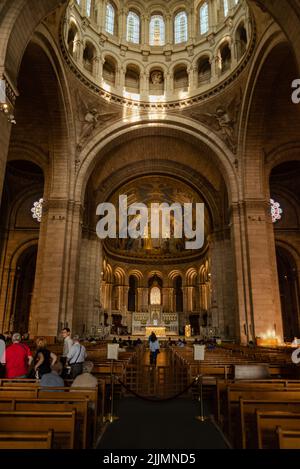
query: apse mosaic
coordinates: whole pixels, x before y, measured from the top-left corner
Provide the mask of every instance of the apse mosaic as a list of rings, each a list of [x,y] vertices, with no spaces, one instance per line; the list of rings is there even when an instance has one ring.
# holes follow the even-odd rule
[[[210,233],[211,222],[208,207],[203,197],[185,183],[181,181],[165,176],[149,176],[132,181],[121,188],[108,200],[116,206],[118,206],[119,195],[126,195],[128,199],[128,206],[134,203],[144,203],[149,209],[149,213],[152,214],[150,208],[152,204],[158,204],[166,203],[170,205],[174,203],[178,203],[182,206],[186,203],[204,203],[205,224],[205,236]],[[170,238],[164,238],[161,229],[159,238],[151,238],[151,216],[149,217],[148,226],[148,236],[135,239],[130,238],[120,239],[110,239],[105,242],[108,249],[130,257],[179,257],[195,254],[195,251],[185,249],[186,237],[178,238],[174,238],[174,215],[171,211]],[[193,229],[196,228],[195,222],[196,218],[193,213]],[[202,250],[206,249],[206,241]],[[117,223],[119,226],[119,219]]]

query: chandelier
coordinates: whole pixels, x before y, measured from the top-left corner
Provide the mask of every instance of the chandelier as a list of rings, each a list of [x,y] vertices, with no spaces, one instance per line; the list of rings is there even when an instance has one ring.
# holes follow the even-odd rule
[[[39,201],[35,202],[31,210],[33,219],[35,219],[39,222],[41,222],[43,207],[43,203],[44,201],[42,197]]]
[[[271,212],[272,222],[275,223],[281,219],[282,217],[283,210],[282,209],[280,206],[280,204],[273,199],[270,199],[271,208]]]

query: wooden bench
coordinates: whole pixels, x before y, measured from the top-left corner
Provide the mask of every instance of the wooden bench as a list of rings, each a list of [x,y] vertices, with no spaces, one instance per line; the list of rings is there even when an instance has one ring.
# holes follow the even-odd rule
[[[56,398],[56,396],[49,399],[44,399],[40,398],[36,399],[22,399],[21,397],[16,399],[0,398],[0,411],[25,411],[29,412],[32,411],[53,412],[57,411],[62,412],[76,410],[75,437],[75,447],[78,448],[84,449],[92,444],[92,436],[88,431],[88,424],[91,420],[91,418],[89,419],[88,399],[84,398],[74,399],[68,396],[68,401],[63,398]]]
[[[0,432],[8,433],[9,432],[21,432],[23,433],[30,432],[30,434],[34,428],[37,432],[48,432],[49,430],[53,430],[53,447],[61,449],[74,449],[75,426],[76,416],[76,411],[73,410],[69,412],[60,412],[10,411],[0,411]]]
[[[287,393],[286,397],[281,397],[279,392],[273,399],[269,397],[268,400],[253,399],[249,400],[240,399],[240,408],[238,414],[238,422],[236,428],[236,435],[240,437],[238,447],[247,448],[258,448],[257,421],[257,412],[275,412],[300,413],[300,398],[297,400]]]
[[[275,444],[278,443],[276,432],[277,427],[281,427],[282,430],[300,430],[300,413],[283,412],[273,411],[265,412],[261,411],[257,411],[256,413],[258,444],[258,449],[273,449],[279,447]]]
[[[216,381],[215,396],[215,417],[219,424],[223,424],[223,416],[227,416],[228,409],[227,402],[227,390],[230,386],[230,389],[243,389],[247,390],[254,389],[268,389],[273,388],[274,390],[287,389],[300,389],[300,381],[298,380],[275,379],[259,380],[227,380],[219,379]]]
[[[93,428],[93,436],[95,440],[98,422],[102,424],[103,420],[103,415],[98,414],[98,395],[99,391],[98,388],[88,388],[58,387],[44,388],[28,385],[27,387],[19,386],[15,386],[11,387],[7,386],[0,387],[0,399],[7,398],[17,399],[21,397],[23,399],[36,399],[41,398],[50,400],[54,400],[60,398],[66,400],[71,396],[71,400],[76,398],[79,399],[88,399],[90,403],[90,407],[93,411],[93,420],[92,424]],[[99,408],[102,413],[104,407],[102,402],[102,406]],[[104,400],[104,395],[102,395],[100,399]],[[101,390],[103,393],[103,385]]]
[[[234,423],[239,424],[238,420],[239,416],[239,404],[241,399],[246,400],[283,401],[281,402],[294,400],[295,401],[300,400],[300,388],[290,390],[287,388],[282,389],[282,387],[270,386],[258,386],[249,388],[244,386],[227,387],[227,407],[228,429],[229,436],[232,438],[234,433],[236,434],[241,429],[234,429]],[[237,415],[237,419],[233,418]]]
[[[0,432],[0,449],[15,450],[19,449],[28,450],[32,449],[34,450],[47,449],[51,449],[52,445],[53,435],[53,430],[48,430],[50,431],[42,433],[34,432],[36,433],[30,432],[23,433],[17,432],[18,433],[12,432]]]
[[[277,428],[278,438],[278,443],[279,449],[286,449],[291,450],[300,449],[300,431],[294,431],[284,430],[280,427]]]

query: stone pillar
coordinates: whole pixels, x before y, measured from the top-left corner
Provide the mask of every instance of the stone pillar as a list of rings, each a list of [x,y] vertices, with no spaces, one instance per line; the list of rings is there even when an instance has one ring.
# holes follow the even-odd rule
[[[99,2],[98,3],[99,7],[98,14],[98,27],[100,32],[104,32],[105,31],[106,23],[106,1],[102,0]],[[97,22],[97,19],[96,20]]]
[[[230,338],[234,338],[236,334],[235,319],[236,292],[234,271],[233,266],[233,255],[231,245],[231,241],[228,235],[229,233],[222,231],[211,236],[210,243],[211,269],[211,279],[212,291],[211,300],[212,326],[217,328],[222,337]]]
[[[174,29],[173,24],[173,19],[172,15],[166,15],[165,19],[166,23],[166,29],[165,33],[166,37],[166,44],[173,44]]]
[[[195,12],[194,8],[191,8],[187,11],[188,15],[188,41],[193,41],[195,38],[195,30],[196,32],[195,23]]]
[[[41,335],[51,337],[56,337],[61,327],[66,326],[72,328],[75,303],[76,289],[79,266],[79,250],[81,234],[81,227],[82,209],[81,205],[68,200],[56,199],[51,199],[44,202],[42,220],[40,226],[40,232],[35,282],[29,328],[30,336]]]
[[[168,305],[169,289],[165,287],[163,288],[162,289],[162,307],[163,311],[168,311]]]
[[[141,310],[143,306],[143,289],[142,287],[138,287],[137,290],[136,308],[136,312],[141,311]]]
[[[2,193],[5,174],[7,159],[8,152],[12,125],[8,120],[7,114],[0,112],[0,197],[2,197]]]
[[[269,213],[270,209],[269,204],[264,200],[249,200],[235,205],[232,210],[232,231],[234,235],[234,243],[238,290],[239,323],[240,337],[242,344],[246,342],[269,332],[274,332],[282,340],[283,333],[280,300],[276,262],[275,240],[271,218]]]
[[[150,33],[149,27],[150,23],[149,24],[150,18],[148,15],[143,15],[141,18],[141,44],[144,45],[149,45]]]
[[[122,42],[126,42],[127,36],[127,20],[128,10],[126,9],[121,9],[119,15],[119,29],[120,27],[119,36],[122,44]]]
[[[15,279],[16,274],[16,270],[8,265],[3,269],[3,275],[1,284],[0,311],[2,315],[0,325],[0,331],[3,332],[10,330],[13,330],[12,304],[13,300],[13,290]],[[10,263],[10,256],[7,256],[6,262]]]
[[[147,100],[149,96],[149,81],[150,77],[149,73],[143,72],[141,72],[140,94],[142,101]]]

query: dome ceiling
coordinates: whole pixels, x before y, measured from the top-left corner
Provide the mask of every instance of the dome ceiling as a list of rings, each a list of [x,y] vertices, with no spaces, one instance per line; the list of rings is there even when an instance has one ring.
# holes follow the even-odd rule
[[[192,104],[219,91],[242,71],[251,54],[255,41],[255,26],[247,5],[246,0],[194,1],[181,2],[175,1],[136,2],[101,0],[71,0],[62,27],[62,47],[65,58],[77,76],[93,91],[110,101],[124,105],[132,103],[155,106],[159,109],[179,103]]]

